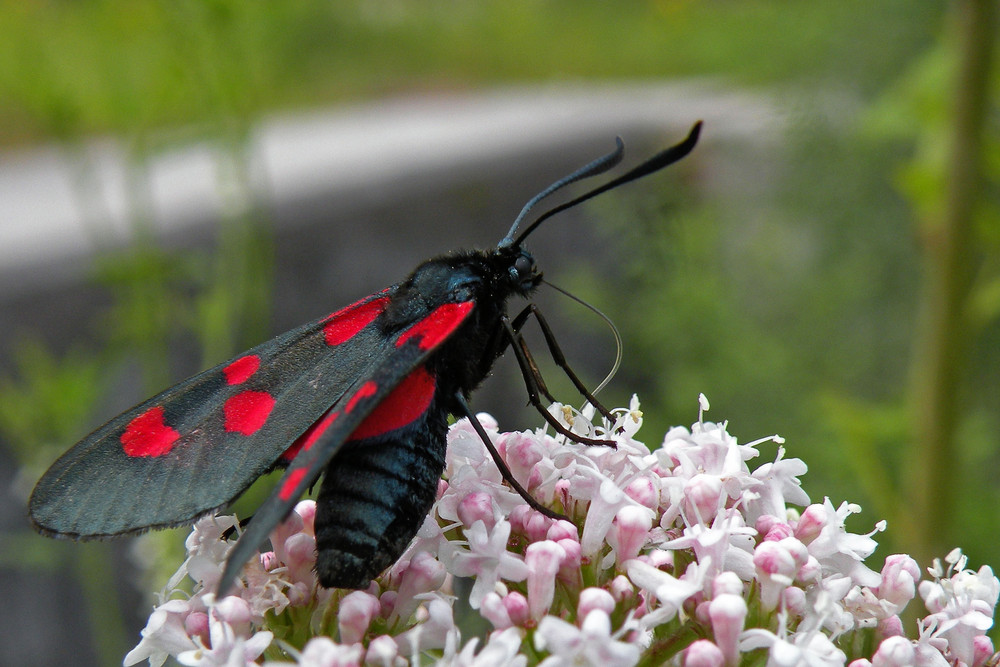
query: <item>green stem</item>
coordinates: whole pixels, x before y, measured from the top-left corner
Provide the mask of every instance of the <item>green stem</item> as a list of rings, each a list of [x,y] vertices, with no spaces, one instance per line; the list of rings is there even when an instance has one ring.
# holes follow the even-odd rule
[[[928,557],[946,551],[954,512],[957,479],[955,431],[960,417],[960,384],[967,361],[967,313],[975,261],[972,219],[983,184],[983,133],[989,98],[990,68],[994,38],[996,0],[959,0],[954,4],[959,54],[944,205],[940,219],[925,221],[922,237],[926,271],[922,292],[922,312],[914,351],[912,408],[918,454],[910,481],[910,496],[919,527],[912,548],[921,562],[928,562]]]

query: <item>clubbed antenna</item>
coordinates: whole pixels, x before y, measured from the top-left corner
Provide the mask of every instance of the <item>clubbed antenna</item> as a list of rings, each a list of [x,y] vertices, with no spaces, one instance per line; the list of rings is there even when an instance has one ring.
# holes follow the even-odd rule
[[[624,174],[565,203],[559,205],[545,212],[515,238],[510,240],[517,228],[518,224],[532,206],[545,196],[566,185],[582,178],[601,173],[620,161],[623,145],[618,138],[618,148],[615,152],[597,160],[567,177],[555,183],[531,200],[525,208],[506,237],[500,242],[500,247],[509,246],[519,247],[524,239],[545,220],[554,215],[617,187],[655,172],[678,161],[690,153],[696,144],[702,127],[702,121],[697,121],[683,141],[658,153]],[[617,156],[613,163],[605,164],[612,156]],[[602,168],[595,169],[594,164]]]
[[[524,206],[507,234],[498,245],[498,247],[506,247],[512,245],[513,236],[521,222],[535,205],[542,200],[560,189],[579,180],[603,173],[619,164],[624,154],[624,143],[621,137],[616,137],[616,148],[611,152],[598,158],[577,170],[553,183],[528,201]]]

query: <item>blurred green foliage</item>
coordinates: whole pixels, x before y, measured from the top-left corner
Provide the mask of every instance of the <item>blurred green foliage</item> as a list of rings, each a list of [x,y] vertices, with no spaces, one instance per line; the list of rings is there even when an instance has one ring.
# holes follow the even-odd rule
[[[139,241],[133,250],[100,259],[95,276],[113,294],[113,306],[94,320],[104,346],[56,357],[31,341],[13,351],[15,377],[0,379],[0,429],[34,474],[92,421],[95,402],[115,369],[138,364],[147,394],[171,382],[167,351],[176,340],[197,340],[206,366],[264,338],[268,332],[269,238],[243,154],[249,132],[263,114],[402,93],[475,88],[509,82],[704,77],[771,95],[787,113],[781,144],[739,147],[733,193],[705,191],[698,152],[673,170],[674,186],[608,198],[593,204],[624,284],[604,285],[583,269],[571,288],[608,311],[626,337],[625,374],[645,387],[646,438],[694,417],[698,392],[709,395],[713,415],[730,419],[744,438],[781,432],[791,453],[808,461],[807,491],[866,504],[862,521],[891,518],[879,557],[906,547],[905,535],[919,523],[905,489],[914,448],[912,383],[914,338],[927,266],[920,231],[947,207],[948,156],[959,39],[945,1],[913,0],[819,2],[652,0],[646,2],[329,0],[268,3],[231,0],[0,0],[0,146],[58,139],[70,146],[105,132],[125,138],[139,179],[132,190],[131,213]],[[990,115],[981,149],[986,181],[975,209],[975,282],[968,301],[969,349],[963,368],[953,489],[957,508],[948,538],[978,562],[1000,564],[1000,489],[995,472],[1000,466],[1000,258],[999,159],[995,67],[988,91]],[[166,145],[206,137],[226,148],[232,185],[228,209],[212,252],[180,255],[161,249],[147,234],[141,176],[146,159]],[[611,385],[609,404],[627,404],[627,396],[615,395]],[[81,187],[85,187],[87,164],[81,161]]]

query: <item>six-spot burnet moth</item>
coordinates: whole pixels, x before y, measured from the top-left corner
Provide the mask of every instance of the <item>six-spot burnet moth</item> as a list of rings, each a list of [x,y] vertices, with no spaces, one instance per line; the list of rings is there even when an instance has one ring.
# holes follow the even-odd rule
[[[642,177],[680,160],[694,148],[701,127],[698,122],[686,138],[619,177],[543,213],[518,234],[520,223],[541,199],[577,180],[603,173],[621,162],[623,145],[546,188],[527,203],[505,237],[490,251],[459,251],[426,261],[402,282],[262,344],[229,361],[181,382],[104,424],[60,457],[37,483],[29,503],[31,520],[43,535],[80,539],[109,537],[180,525],[227,505],[264,474],[277,467],[286,469],[275,490],[252,518],[230,554],[217,592],[226,593],[241,569],[322,473],[315,520],[318,578],[323,587],[364,588],[401,555],[432,505],[444,466],[448,415],[468,416],[510,485],[534,508],[550,516],[561,516],[536,502],[511,476],[466,401],[508,346],[520,364],[531,402],[558,432],[583,445],[614,445],[570,432],[545,410],[540,396],[550,397],[519,331],[532,315],[539,322],[552,356],[562,358],[551,331],[532,304],[509,319],[506,302],[513,296],[529,297],[543,279],[522,242],[546,218],[620,185]],[[584,397],[611,420],[611,415],[594,399],[565,363],[559,363]]]

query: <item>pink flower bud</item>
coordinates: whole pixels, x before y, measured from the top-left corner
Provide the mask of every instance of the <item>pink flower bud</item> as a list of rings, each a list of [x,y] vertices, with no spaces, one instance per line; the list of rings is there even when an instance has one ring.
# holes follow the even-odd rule
[[[612,529],[608,535],[609,541],[615,549],[616,563],[620,565],[626,561],[636,557],[647,540],[652,523],[652,514],[648,508],[631,505],[625,505],[617,513],[613,522]]]
[[[439,479],[438,482],[436,494],[436,498],[439,499],[446,493],[450,485],[447,481],[443,479]]]
[[[647,563],[658,569],[668,569],[673,567],[674,561],[673,552],[662,549],[654,549],[643,556]]]
[[[527,598],[516,590],[505,595],[502,602],[512,622],[515,626],[524,627],[531,617]]]
[[[459,502],[457,510],[458,517],[465,527],[469,527],[478,520],[482,520],[486,527],[491,530],[495,524],[495,518],[492,499],[489,494],[480,491],[468,494]]]
[[[516,479],[522,482],[528,481],[536,464],[543,459],[544,453],[535,436],[531,434],[521,433],[507,433],[500,437],[505,447],[505,461]]]
[[[302,522],[302,526],[300,530],[314,536],[314,524],[316,512],[316,502],[310,498],[299,502],[294,509],[294,513],[300,517]]]
[[[304,526],[302,518],[297,512],[291,512],[288,517],[273,530],[270,536],[270,540],[276,554],[281,561],[287,564],[287,557],[284,550],[285,542],[292,536],[301,532]]]
[[[761,603],[767,611],[775,609],[779,601],[782,590],[792,584],[795,576],[801,565],[800,560],[807,560],[808,556],[804,546],[794,538],[787,538],[777,542],[761,542],[755,550],[753,560],[756,571],[756,577],[761,587]],[[805,551],[805,558],[801,555]]]
[[[428,552],[417,552],[400,574],[398,588],[398,596],[395,603],[395,614],[400,617],[407,618],[420,603],[418,596],[426,592],[437,590],[445,580],[447,573],[444,565]]]
[[[501,630],[511,627],[513,624],[507,610],[503,605],[503,601],[499,594],[494,591],[490,591],[482,599],[479,610],[480,614],[493,625],[494,629]]]
[[[694,618],[701,625],[709,626],[711,622],[710,609],[710,600],[703,600],[696,605]]]
[[[559,501],[565,509],[566,507],[568,513],[571,501],[570,490],[570,484],[569,480],[562,479],[562,480],[557,481],[554,487],[554,499]]]
[[[696,474],[685,484],[684,493],[684,504],[686,509],[690,514],[690,521],[697,521],[704,524],[710,524],[722,505],[723,486],[721,479],[717,476],[702,474]]]
[[[524,529],[525,534],[530,542],[536,542],[544,540],[552,519],[549,518],[532,509],[525,522]]]
[[[187,634],[191,637],[200,639],[202,646],[210,647],[210,636],[208,615],[204,612],[191,612],[184,620],[184,627]]]
[[[262,566],[265,571],[269,572],[282,565],[276,554],[272,551],[269,551],[261,553],[260,560]]]
[[[791,526],[786,523],[776,523],[768,530],[763,539],[766,541],[778,541],[793,536],[794,532]]]
[[[978,635],[973,637],[974,659],[971,667],[982,667],[988,663],[994,652],[992,640],[987,635]]]
[[[487,432],[498,431],[499,427],[497,420],[491,415],[485,412],[477,413],[476,418]]]
[[[735,573],[731,571],[724,571],[715,577],[712,583],[712,594],[714,598],[724,594],[731,594],[743,596],[743,583]]]
[[[526,525],[533,511],[528,505],[523,503],[517,505],[512,509],[507,518],[512,528],[512,534],[526,535]]]
[[[546,539],[554,541],[559,541],[565,539],[571,539],[579,542],[579,535],[577,527],[570,522],[563,520],[558,520],[549,527],[546,535]]]
[[[879,621],[877,625],[877,636],[883,639],[892,636],[905,636],[902,620],[898,615],[893,615]]]
[[[819,581],[822,577],[822,565],[814,556],[810,555],[796,574],[796,579],[800,581],[809,583]],[[793,540],[796,538],[788,538]]]
[[[311,583],[315,581],[315,573],[316,553],[315,538],[305,533],[297,533],[288,538],[284,543],[285,563],[288,569],[288,576],[294,582],[302,581]]]
[[[716,644],[722,652],[726,665],[738,665],[739,659],[738,638],[744,627],[744,622],[748,612],[746,603],[742,596],[733,594],[723,594],[712,600],[709,609],[711,623]]]
[[[380,617],[386,619],[393,615],[398,597],[398,593],[395,591],[386,591],[379,596],[380,612]]]
[[[684,667],[722,667],[725,663],[725,658],[721,650],[709,640],[702,639],[694,642],[687,648],[684,658]]]
[[[759,535],[766,535],[773,526],[784,522],[772,515],[765,514],[758,517],[755,523],[754,527]]]
[[[596,609],[602,611],[609,616],[612,614],[615,608],[615,602],[611,594],[602,588],[588,587],[580,592],[577,613],[577,618],[586,618],[590,612]]]
[[[790,586],[782,591],[781,599],[783,607],[792,615],[800,617],[806,615],[806,595],[804,590],[795,586]]]
[[[364,664],[381,665],[391,665],[395,664],[395,659],[399,654],[399,650],[395,640],[390,635],[382,635],[371,640],[365,658]]]
[[[555,542],[546,540],[532,543],[527,547],[525,555],[525,562],[527,566],[527,584],[529,608],[531,618],[537,620],[547,613],[554,597],[556,576],[562,560],[565,556],[565,550]]]
[[[362,641],[372,621],[376,617],[380,610],[379,600],[365,591],[353,591],[344,597],[339,605],[338,618],[338,626],[340,634],[340,644],[352,644]]]
[[[901,636],[894,636],[886,639],[882,642],[872,658],[872,667],[907,667],[914,664],[915,656],[915,648],[910,640]]]
[[[625,489],[626,495],[647,508],[654,509],[659,505],[659,492],[652,480],[647,477],[639,477],[631,482]]]
[[[627,603],[635,597],[635,589],[628,577],[621,575],[617,575],[612,581],[610,585],[610,591],[613,598],[616,602],[623,602]]]
[[[848,667],[871,667],[872,665],[871,661],[861,658],[863,659],[857,659],[848,663]]]
[[[906,606],[916,595],[916,587],[921,575],[919,566],[913,558],[905,554],[895,554],[887,557],[881,572],[882,579],[877,589],[877,596],[891,603],[899,610]]]
[[[565,555],[560,564],[560,568],[558,576],[560,580],[572,585],[577,584],[580,577],[580,570],[582,559],[580,542],[572,539],[562,539],[555,542],[565,550]]]
[[[803,512],[795,526],[794,533],[796,538],[807,545],[813,541],[827,524],[829,520],[826,508],[821,504],[813,504],[806,508]]]
[[[249,604],[242,598],[235,596],[227,596],[212,607],[211,611],[218,619],[227,623],[231,626],[237,634],[249,634],[251,626],[252,614]]]
[[[299,581],[286,588],[284,592],[289,601],[289,604],[294,607],[304,606],[312,602],[312,591],[315,586],[315,582],[309,584]]]

